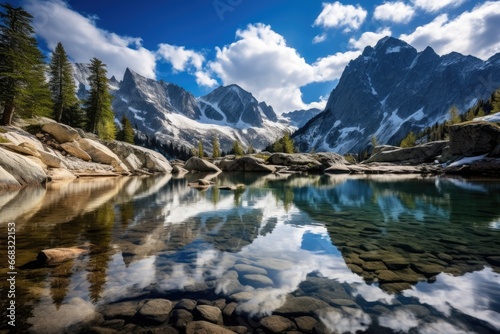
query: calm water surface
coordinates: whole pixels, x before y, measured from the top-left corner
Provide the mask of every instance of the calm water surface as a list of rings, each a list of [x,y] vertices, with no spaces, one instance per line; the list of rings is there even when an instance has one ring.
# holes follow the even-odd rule
[[[16,329],[41,333],[61,332],[93,315],[110,303],[156,297],[178,300],[183,298],[238,301],[237,312],[257,319],[278,309],[290,298],[302,296],[313,297],[330,305],[315,316],[332,332],[407,333],[499,333],[500,327],[500,183],[492,181],[475,182],[441,178],[293,176],[288,177],[220,174],[213,179],[218,185],[245,184],[245,190],[229,191],[212,188],[202,192],[188,187],[187,183],[203,176],[195,175],[176,179],[171,176],[86,180],[50,185],[49,189],[30,189],[0,194],[1,277],[7,277],[7,222],[15,222],[17,254],[16,305]],[[39,267],[34,264],[38,251],[49,248],[77,246],[87,242],[97,245],[99,252],[57,265]],[[2,311],[1,329],[6,330],[7,282],[2,278],[0,304]]]

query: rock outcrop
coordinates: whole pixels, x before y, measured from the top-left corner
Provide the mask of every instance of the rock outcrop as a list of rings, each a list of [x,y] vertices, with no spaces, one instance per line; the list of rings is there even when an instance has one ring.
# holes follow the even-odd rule
[[[223,171],[230,172],[251,172],[268,173],[272,173],[276,171],[276,168],[265,164],[264,160],[255,157],[249,156],[244,156],[246,157],[237,158],[231,161],[221,161],[219,165]]]
[[[187,160],[184,166],[185,169],[189,171],[202,172],[221,172],[221,169],[215,165],[208,161],[197,157],[191,157],[191,158]]]
[[[123,142],[117,141],[107,142],[101,141],[101,143],[109,148],[120,158],[130,171],[133,171],[141,169],[145,169],[149,172],[154,173],[169,173],[172,171],[172,167],[168,161],[164,156],[157,152],[140,146],[128,144]]]
[[[44,118],[36,119],[37,123],[30,127],[30,131],[39,131],[34,135],[18,127],[0,127],[0,189],[10,189],[30,185],[39,185],[48,180],[60,180],[73,179],[80,176],[107,176],[128,175],[132,173],[146,174],[155,173],[169,173],[173,170],[167,159],[159,153],[145,148],[116,141],[112,142],[100,141],[94,136],[72,128]]]
[[[461,157],[476,156],[485,154],[489,154],[491,156],[500,157],[500,124],[487,122],[467,122],[465,123],[453,125],[449,127],[450,141],[450,154]]]
[[[444,148],[449,145],[449,141],[438,141],[434,142],[431,142],[413,147],[408,148],[404,148],[389,146],[384,146],[376,149],[375,152],[365,163],[378,162],[406,163],[409,164],[421,164],[435,161],[437,157],[441,155]]]
[[[6,182],[4,186],[3,182],[0,188],[9,188],[17,186],[12,179],[13,178],[18,182],[19,186],[34,185],[39,185],[47,180],[47,175],[42,167],[23,155],[11,152],[0,147],[0,166],[3,170],[0,170],[0,175],[3,174],[2,181]]]

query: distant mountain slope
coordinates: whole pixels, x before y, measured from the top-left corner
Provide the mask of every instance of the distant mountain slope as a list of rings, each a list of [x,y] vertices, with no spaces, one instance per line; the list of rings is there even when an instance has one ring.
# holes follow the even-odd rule
[[[299,128],[303,127],[307,122],[319,114],[322,110],[315,108],[310,108],[312,109],[302,110],[297,110],[289,112],[282,114],[282,117],[284,117],[290,120],[291,125],[295,126]]]
[[[218,136],[223,151],[230,151],[233,141],[237,139],[245,146],[251,145],[255,148],[262,149],[286,131],[295,130],[286,119],[277,117],[272,108],[265,103],[257,101],[252,94],[235,85],[217,88],[212,92],[198,99],[181,87],[171,83],[146,78],[127,68],[122,81],[117,81],[114,77],[110,79],[109,86],[114,96],[113,107],[117,120],[123,115],[127,116],[140,136],[155,140],[163,144],[178,147],[194,147],[201,139],[205,150],[210,152],[212,148],[212,139],[214,135]],[[84,64],[74,64],[74,76],[79,90],[78,97],[85,97],[88,86],[88,66]]]
[[[301,151],[308,151],[314,148],[318,151],[333,151],[339,153],[356,152],[370,144],[371,137],[375,136],[379,143],[399,144],[400,140],[410,131],[417,132],[428,126],[445,119],[451,106],[455,105],[463,112],[480,98],[487,98],[495,88],[490,79],[500,77],[500,53],[486,61],[470,56],[453,53],[443,56],[437,55],[430,46],[421,52],[402,41],[388,36],[380,40],[375,47],[367,47],[361,56],[350,62],[344,71],[337,86],[331,93],[324,112],[317,116],[305,126],[295,133],[294,139]]]

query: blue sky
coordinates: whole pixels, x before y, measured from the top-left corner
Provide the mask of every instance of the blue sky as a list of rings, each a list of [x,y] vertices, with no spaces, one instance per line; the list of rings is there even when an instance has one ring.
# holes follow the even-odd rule
[[[289,0],[195,0],[191,1],[157,0],[132,1],[118,0],[91,1],[87,0],[14,0],[12,4],[22,6],[35,17],[33,23],[42,48],[47,55],[61,41],[72,61],[87,62],[94,56],[107,63],[109,74],[121,79],[126,66],[147,77],[178,84],[198,96],[206,94],[217,86],[235,83],[254,94],[257,99],[271,104],[278,113],[309,107],[323,107],[327,98],[348,62],[357,57],[367,45],[374,45],[381,38],[388,35],[403,39],[420,51],[429,45],[440,55],[455,51],[485,59],[500,51],[500,1],[445,0],[343,1]]]

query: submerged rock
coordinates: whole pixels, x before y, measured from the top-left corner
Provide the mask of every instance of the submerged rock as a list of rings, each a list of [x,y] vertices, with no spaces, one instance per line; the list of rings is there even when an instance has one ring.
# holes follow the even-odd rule
[[[265,330],[270,332],[271,333],[281,333],[287,331],[296,329],[296,327],[294,323],[290,320],[284,317],[276,315],[272,315],[261,319],[260,324]]]
[[[193,311],[193,315],[199,320],[207,321],[216,324],[222,325],[223,323],[222,312],[218,307],[207,305],[198,305]]]
[[[276,312],[274,313],[286,316],[312,315],[315,311],[329,306],[329,304],[325,302],[315,298],[303,296],[304,297],[294,297],[289,295],[284,305],[274,311]]]
[[[235,332],[231,330],[221,326],[205,321],[193,321],[195,322],[190,322],[186,327],[186,334],[204,334],[202,333],[211,334],[234,334]]]
[[[67,261],[74,258],[85,255],[89,254],[96,249],[96,246],[87,242],[86,244],[80,246],[60,248],[56,248],[46,249],[39,252],[37,256],[37,260],[42,262],[51,263],[57,263]]]
[[[146,302],[139,310],[135,316],[143,323],[148,324],[160,324],[165,322],[168,318],[173,307],[171,301],[164,299],[154,299]]]

